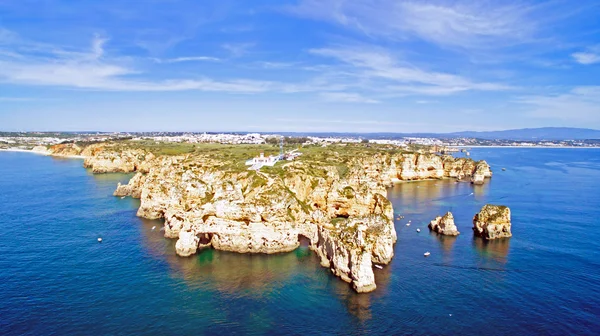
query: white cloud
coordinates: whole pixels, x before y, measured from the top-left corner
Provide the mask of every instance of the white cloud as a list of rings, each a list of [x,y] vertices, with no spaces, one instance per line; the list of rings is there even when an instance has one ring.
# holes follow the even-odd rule
[[[565,121],[584,122],[600,122],[600,86],[582,86],[576,87],[567,92],[550,95],[537,95],[521,97],[516,101],[524,105],[527,113],[535,117],[549,119],[556,119]]]
[[[600,63],[600,46],[592,46],[594,47],[590,47],[584,52],[578,52],[574,53],[571,55],[577,63],[579,63],[585,65],[589,65],[597,63]]]
[[[379,103],[379,101],[365,97],[359,94],[354,93],[338,92],[328,92],[324,93],[321,93],[320,96],[327,101],[333,102],[354,103],[367,103],[372,104]]]
[[[424,70],[405,62],[398,61],[390,54],[384,50],[366,46],[364,47],[351,47],[315,49],[309,51],[314,54],[333,58],[341,62],[343,68],[336,71],[340,73],[344,73],[348,76],[360,78],[357,86],[361,83],[375,91],[379,91],[383,93],[401,95],[417,94],[428,95],[445,95],[469,90],[488,91],[498,91],[511,89],[506,85],[494,83],[472,81],[461,76],[440,72]]]
[[[255,44],[253,43],[228,43],[230,44],[225,44],[221,45],[221,47],[230,52],[233,58],[234,57],[240,57],[244,55],[248,52],[248,50],[255,46]]]
[[[35,100],[33,98],[25,97],[0,97],[0,102],[23,102]]]
[[[216,62],[220,61],[220,59],[215,57],[203,56],[191,56],[189,57],[180,57],[164,59],[153,58],[154,61],[158,63],[171,63],[192,62],[200,62],[207,61]]]
[[[356,0],[352,1],[332,0],[304,0],[297,6],[286,8],[290,11],[300,16],[329,21],[375,36],[383,36],[387,38],[398,40],[415,37],[437,44],[465,48],[490,48],[514,44],[530,40],[537,30],[536,21],[529,18],[535,8],[517,3],[476,1],[454,1],[450,2],[415,0],[398,1],[390,0]]]
[[[136,69],[130,65],[127,58],[113,58],[107,57],[104,47],[107,40],[97,36],[93,38],[90,50],[86,51],[74,51],[21,40],[14,34],[9,34],[2,31],[3,40],[8,44],[9,50],[0,49],[0,82],[29,85],[54,86],[95,90],[118,91],[178,91],[187,90],[214,91],[237,93],[256,93],[276,90],[276,83],[272,82],[238,79],[220,81],[202,77],[191,79],[176,79],[154,80],[142,78],[143,72]],[[173,61],[192,61],[192,58],[182,58]],[[3,38],[9,35],[9,39]]]

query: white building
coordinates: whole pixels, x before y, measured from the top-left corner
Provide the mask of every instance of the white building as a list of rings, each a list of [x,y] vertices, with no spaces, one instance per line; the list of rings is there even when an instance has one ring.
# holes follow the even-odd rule
[[[267,157],[266,158],[263,152],[261,152],[259,156],[252,159],[246,161],[246,165],[251,166],[250,169],[255,170],[257,170],[264,166],[274,166],[276,162],[278,162],[280,158],[279,156],[275,156],[271,155]]]

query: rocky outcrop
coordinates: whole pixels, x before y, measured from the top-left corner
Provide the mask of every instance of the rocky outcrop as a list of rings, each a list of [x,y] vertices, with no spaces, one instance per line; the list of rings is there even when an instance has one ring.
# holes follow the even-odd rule
[[[307,237],[313,249],[332,272],[352,284],[356,290],[362,292],[372,290],[376,287],[371,263],[388,264],[393,256],[393,246],[396,241],[392,206],[385,196],[386,188],[378,178],[369,178],[363,166],[355,165],[342,175],[336,166],[324,166],[318,175],[311,173],[304,162],[289,163],[279,176],[246,170],[238,171],[222,169],[222,163],[210,159],[187,156],[157,157],[147,174],[137,173],[128,184],[118,186],[115,195],[140,197],[139,217],[165,219],[164,230],[166,237],[177,238],[176,251],[180,256],[188,256],[196,252],[198,248],[208,247],[241,253],[275,253],[292,251],[298,247],[300,237]]]
[[[38,145],[39,146],[35,146],[32,148],[32,152],[36,153],[41,154],[47,155],[51,153],[50,152],[46,146]]]
[[[123,186],[119,181],[117,188],[113,194],[115,196],[123,197],[124,196],[131,196],[134,198],[141,198],[142,187],[145,180],[145,175],[141,173],[137,173],[132,179],[130,179],[129,183]]]
[[[401,180],[411,180],[434,179],[444,178],[444,168],[442,159],[438,155],[430,154],[411,153],[409,154],[402,154],[398,159],[396,164],[398,168],[397,177]]]
[[[392,181],[398,180],[402,181],[431,179],[452,178],[460,180],[470,180],[475,184],[483,184],[485,179],[492,176],[491,170],[487,162],[483,161],[476,162],[469,158],[455,158],[449,155],[441,157],[434,154],[410,153],[404,153],[392,159],[388,166],[384,169],[389,174]]]
[[[187,257],[196,253],[199,246],[199,239],[193,232],[187,231],[183,231],[179,234],[179,238],[177,241],[175,246],[177,254],[184,257]]]
[[[482,161],[477,162],[473,173],[471,178],[471,182],[474,184],[479,185],[484,183],[485,179],[491,177],[492,173],[490,167],[487,162],[482,160]]]
[[[481,209],[479,213],[474,216],[473,221],[473,230],[475,235],[490,240],[500,238],[511,237],[511,213],[509,208],[505,206],[487,204]]]
[[[443,235],[456,236],[460,234],[454,222],[454,218],[451,212],[447,212],[444,216],[438,216],[428,224],[429,229]]]
[[[372,267],[373,263],[388,264],[393,256],[393,245],[396,239],[393,225],[389,225],[388,221],[378,216],[370,216],[363,218],[357,218],[350,220],[343,220],[334,224],[319,227],[318,234],[318,240],[314,246],[314,249],[320,257],[322,266],[330,268],[333,273],[344,281],[352,283],[354,289],[358,292],[369,292],[376,288],[375,279]]]
[[[51,146],[48,150],[48,154],[55,156],[69,157],[80,156],[84,148],[76,144],[72,143],[68,143],[66,144],[60,144]]]
[[[140,198],[140,206],[136,215],[150,219],[164,218],[164,237],[177,239],[175,246],[177,254],[184,257],[192,255],[202,248],[211,248],[242,253],[274,253],[291,251],[297,248],[302,236],[310,240],[310,248],[319,255],[322,265],[347,282],[358,292],[368,292],[376,288],[373,264],[387,265],[393,257],[393,247],[397,238],[394,227],[392,205],[386,197],[386,187],[395,181],[448,178],[474,178],[475,173],[485,177],[492,175],[486,162],[476,163],[469,159],[457,159],[432,154],[385,151],[370,151],[369,155],[353,155],[331,151],[323,155],[315,151],[312,159],[302,159],[258,172],[247,170],[242,161],[231,160],[234,151],[226,155],[210,155],[197,151],[192,154],[156,157],[144,149],[123,147],[112,144],[94,144],[81,149],[71,143],[70,150],[86,157],[84,165],[96,173],[121,172],[137,172],[127,185],[118,185],[113,195]],[[445,234],[458,233],[447,214],[435,229]]]
[[[109,148],[102,148],[91,156],[86,156],[84,163],[84,167],[91,168],[93,173],[113,173],[117,172],[126,173],[134,172],[139,170],[148,171],[149,164],[147,161],[153,160],[154,156],[142,150],[128,150],[116,151]]]

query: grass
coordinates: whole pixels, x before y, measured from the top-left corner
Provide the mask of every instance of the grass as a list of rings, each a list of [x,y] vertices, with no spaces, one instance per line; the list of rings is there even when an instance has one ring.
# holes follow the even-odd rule
[[[262,152],[266,156],[279,154],[279,149],[277,145],[264,144],[260,145],[246,144],[233,145],[229,144],[203,143],[196,144],[190,143],[171,143],[148,140],[135,141],[128,139],[107,142],[105,146],[116,151],[131,150],[141,150],[152,153],[156,156],[186,156],[185,163],[189,168],[203,166],[237,174],[249,171],[245,161],[257,156]],[[318,178],[327,178],[332,174],[336,174],[343,179],[357,167],[353,166],[357,159],[371,157],[384,154],[383,158],[390,160],[390,155],[408,152],[395,146],[388,145],[362,144],[333,144],[325,147],[313,145],[304,146],[299,150],[302,154],[293,164],[288,166],[286,161],[278,162],[272,167],[262,167],[260,172],[276,177],[285,178],[298,173],[302,173]],[[286,145],[283,150],[288,151],[299,148],[297,145]],[[255,186],[263,185],[266,181],[255,179]],[[93,143],[78,143],[82,148]],[[313,180],[311,184],[317,184],[319,180]]]

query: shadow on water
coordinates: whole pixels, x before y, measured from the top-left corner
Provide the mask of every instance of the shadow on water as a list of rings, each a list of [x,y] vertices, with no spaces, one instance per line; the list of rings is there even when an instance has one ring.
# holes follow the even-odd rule
[[[392,268],[387,266],[382,269],[374,269],[377,285],[375,293],[357,294],[348,283],[344,282],[320,265],[319,259],[314,252],[309,249],[309,241],[304,238],[300,239],[300,247],[290,253],[264,254],[243,254],[207,248],[188,258],[179,257],[175,252],[175,239],[164,238],[162,230],[163,220],[140,219],[142,223],[141,228],[144,244],[153,258],[165,261],[175,277],[181,278],[187,286],[193,289],[216,291],[225,296],[233,299],[248,298],[261,301],[273,299],[272,296],[279,296],[285,286],[295,286],[294,291],[305,292],[312,292],[314,288],[325,290],[336,297],[343,305],[349,314],[362,324],[373,318],[371,310],[372,301],[386,296],[391,278]]]
[[[482,238],[478,237],[473,237],[473,245],[479,254],[481,256],[487,259],[491,259],[500,263],[505,264],[509,253],[510,245],[510,238],[505,238],[490,240],[486,240]]]
[[[444,254],[450,254],[457,240],[457,236],[448,236],[436,233],[436,232],[429,230],[429,232],[430,236],[435,237],[435,238],[439,243],[441,247]]]

